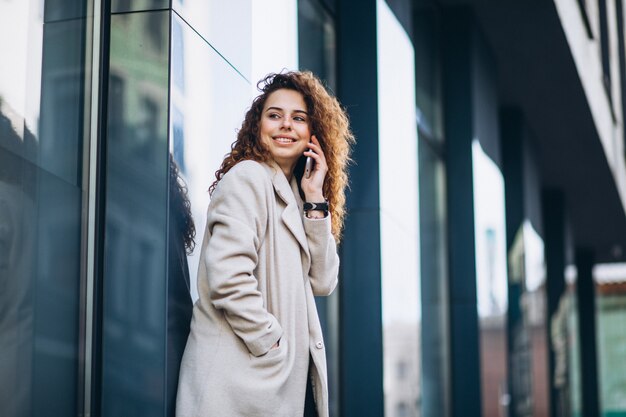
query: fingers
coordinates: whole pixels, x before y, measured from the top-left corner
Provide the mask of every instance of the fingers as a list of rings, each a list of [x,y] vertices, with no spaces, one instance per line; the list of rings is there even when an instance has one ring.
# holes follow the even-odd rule
[[[306,152],[305,150],[304,155],[312,157],[318,164],[323,163],[324,166],[326,166],[326,162],[324,153],[319,142],[314,134],[311,138],[312,142],[310,142],[306,145],[310,148]]]

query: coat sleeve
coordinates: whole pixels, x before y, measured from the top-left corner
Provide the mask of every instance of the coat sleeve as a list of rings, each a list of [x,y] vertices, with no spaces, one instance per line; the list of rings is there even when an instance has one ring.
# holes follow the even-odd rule
[[[265,180],[267,175],[261,166],[253,162],[241,162],[234,167],[222,178],[218,187],[215,191],[210,206],[207,223],[210,235],[204,259],[207,269],[209,297],[215,308],[223,311],[225,317],[235,333],[240,337],[253,355],[258,356],[265,354],[281,338],[283,331],[276,317],[267,311],[261,294],[258,289],[258,281],[253,274],[258,261],[258,252],[265,233],[268,213],[267,208],[268,188]]]
[[[309,273],[309,277],[314,295],[319,296],[326,296],[331,294],[335,288],[338,282],[339,258],[337,252],[336,243],[331,231],[331,227],[330,214],[323,219],[310,219],[304,216],[304,226],[308,241],[311,258],[311,267]]]

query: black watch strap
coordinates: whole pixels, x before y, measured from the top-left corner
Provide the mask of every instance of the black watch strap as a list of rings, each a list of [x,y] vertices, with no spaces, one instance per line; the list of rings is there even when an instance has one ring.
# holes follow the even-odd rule
[[[305,202],[303,206],[303,210],[306,212],[311,211],[323,211],[327,213],[329,210],[328,204],[327,202],[315,203]]]

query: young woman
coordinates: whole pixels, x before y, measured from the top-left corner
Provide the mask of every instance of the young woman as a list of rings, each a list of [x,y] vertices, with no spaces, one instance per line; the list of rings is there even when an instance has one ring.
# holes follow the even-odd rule
[[[198,275],[199,299],[194,307],[190,333],[181,366],[177,402],[177,416],[254,417],[282,416],[287,417],[302,416],[307,402],[307,414],[312,409],[320,416],[328,416],[328,396],[325,348],[314,296],[329,295],[336,287],[339,263],[336,249],[343,223],[347,176],[346,169],[353,139],[345,112],[314,75],[308,72],[291,72],[270,75],[260,82],[262,94],[253,101],[230,152],[225,158],[210,189],[212,194]],[[309,175],[304,174],[307,156],[314,162]]]

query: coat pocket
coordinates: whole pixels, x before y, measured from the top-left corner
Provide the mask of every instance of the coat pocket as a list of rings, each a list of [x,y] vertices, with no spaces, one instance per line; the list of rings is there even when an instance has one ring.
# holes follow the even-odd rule
[[[263,355],[256,357],[250,353],[249,355],[252,362],[254,366],[263,367],[270,367],[276,365],[280,363],[284,360],[287,355],[288,347],[288,342],[284,334],[279,342],[279,346],[273,349],[271,349]]]

